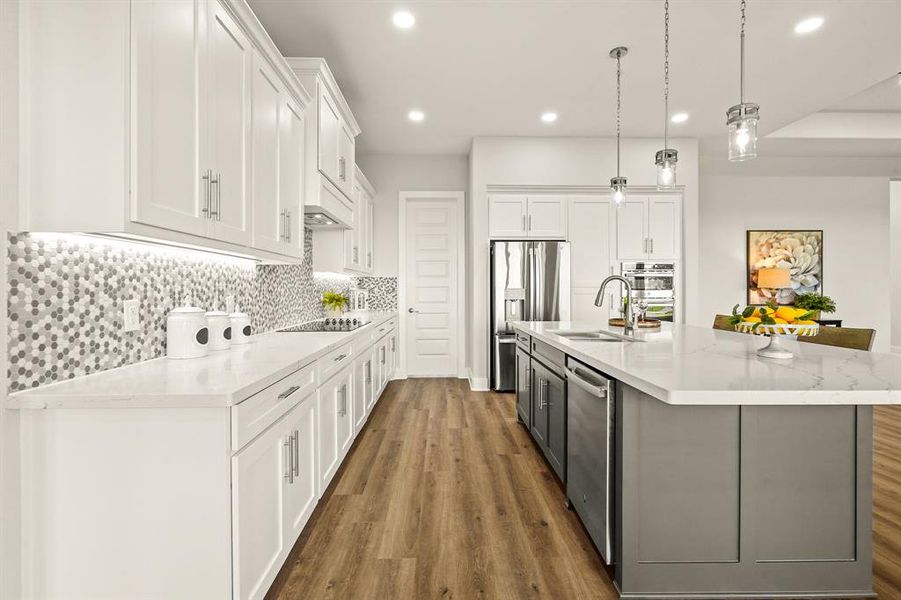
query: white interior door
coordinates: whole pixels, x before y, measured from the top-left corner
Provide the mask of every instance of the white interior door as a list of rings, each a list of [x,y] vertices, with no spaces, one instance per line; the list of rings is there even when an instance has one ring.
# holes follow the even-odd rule
[[[449,193],[445,196],[435,193],[419,195],[401,193],[404,243],[403,304],[400,308],[405,322],[405,343],[406,371],[408,376],[456,376],[458,372],[459,338],[462,325],[459,321],[460,296],[459,291],[460,246],[463,242],[460,228],[462,205],[460,193]]]

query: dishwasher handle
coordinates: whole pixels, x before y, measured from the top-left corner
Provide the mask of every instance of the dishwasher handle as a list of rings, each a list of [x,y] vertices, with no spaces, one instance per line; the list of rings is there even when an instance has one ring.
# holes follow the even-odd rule
[[[575,366],[567,366],[567,381],[573,382],[587,392],[596,397],[602,399],[606,399],[609,394],[609,384],[598,385],[582,377],[579,372],[579,368]]]

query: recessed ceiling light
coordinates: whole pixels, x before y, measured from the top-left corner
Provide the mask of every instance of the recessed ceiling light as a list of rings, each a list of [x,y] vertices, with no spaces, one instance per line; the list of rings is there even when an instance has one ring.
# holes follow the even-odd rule
[[[684,112],[680,112],[672,115],[671,120],[674,123],[681,123],[686,122],[689,116],[688,113]]]
[[[423,112],[419,110],[411,110],[408,114],[408,120],[415,122],[420,122],[424,120],[425,116]]]
[[[552,123],[556,121],[558,117],[557,113],[548,111],[550,112],[544,112],[541,116],[542,122],[547,123]]]
[[[408,29],[413,27],[415,23],[415,17],[410,12],[404,11],[397,11],[392,18],[393,24],[397,27],[403,29]]]
[[[812,32],[820,28],[824,22],[823,17],[814,17],[808,18],[799,22],[794,29],[795,33],[804,34]]]

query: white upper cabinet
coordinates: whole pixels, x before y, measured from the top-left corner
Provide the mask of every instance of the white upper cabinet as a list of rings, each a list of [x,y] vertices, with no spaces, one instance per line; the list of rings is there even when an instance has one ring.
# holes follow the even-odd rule
[[[617,255],[620,260],[675,260],[679,258],[681,243],[681,196],[673,193],[647,196],[628,196],[626,202],[616,210],[617,232]]]
[[[489,216],[490,238],[519,238],[527,236],[528,198],[523,195],[496,194],[489,196]]]
[[[567,197],[563,195],[543,195],[491,194],[489,198],[489,219],[490,237],[498,239],[522,238],[541,239],[566,239]]]
[[[206,131],[200,119],[207,114],[204,106],[197,110],[205,96],[201,93],[206,53],[206,38],[202,35],[207,19],[206,4],[198,0],[177,2],[150,0],[135,3],[132,8],[132,30],[135,59],[133,63],[136,93],[133,100],[136,132],[133,150],[134,166],[131,211],[133,221],[200,236],[208,235],[209,220],[204,210],[208,211],[208,172],[196,168],[208,162],[199,155],[205,145],[200,138]]]
[[[252,172],[253,208],[253,245],[257,248],[300,258],[303,252],[302,221],[302,191],[304,136],[304,113],[288,94],[283,83],[266,60],[257,55],[254,62],[253,77],[253,165]]]
[[[317,124],[307,128],[306,141],[307,162],[305,185],[305,224],[312,228],[350,228],[354,226],[355,210],[354,204],[353,173],[355,162],[355,137],[360,134],[360,129],[325,60],[321,58],[288,58],[287,62],[303,84],[313,95],[314,101],[307,110],[308,122]]]
[[[314,229],[313,240],[316,250],[313,256],[313,267],[316,272],[346,272],[356,274],[373,274],[374,259],[373,254],[374,222],[373,200],[376,192],[359,168],[355,166],[352,172],[354,206],[352,224],[348,229],[320,228]]]
[[[303,164],[304,132],[282,132],[282,107],[292,102],[300,123],[311,99],[245,3],[231,0],[134,0],[130,2],[23,2],[20,37],[22,69],[22,143],[24,172],[19,229],[124,234],[254,255],[271,260],[293,260],[302,256],[302,168],[296,181],[284,180],[280,169],[284,139],[294,140],[289,159]],[[293,221],[282,218],[289,206],[280,207],[283,195],[291,206]],[[282,183],[294,188],[282,194]],[[255,215],[263,219],[254,229]],[[265,206],[253,207],[257,198]]]
[[[567,232],[567,197],[560,195],[529,195],[528,200],[528,208],[527,229],[529,237],[547,239],[565,239]]]
[[[219,0],[210,3],[209,36],[209,159],[212,172],[211,183],[211,219],[213,223],[213,238],[237,244],[249,245],[251,241],[249,168],[250,154],[250,114],[251,94],[250,83],[252,48],[250,41]]]
[[[595,307],[594,302],[601,282],[615,270],[615,229],[613,219],[613,210],[608,195],[573,195],[569,197],[569,220],[568,237],[571,247],[571,307],[573,320],[590,322],[603,321],[616,312],[614,304],[611,300],[613,290],[609,293],[603,308]]]

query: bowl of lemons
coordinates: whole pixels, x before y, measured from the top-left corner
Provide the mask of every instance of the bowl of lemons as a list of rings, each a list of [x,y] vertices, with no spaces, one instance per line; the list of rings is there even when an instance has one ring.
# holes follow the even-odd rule
[[[757,355],[767,358],[788,359],[793,357],[793,353],[781,344],[780,338],[784,336],[813,336],[819,334],[819,324],[811,318],[814,313],[806,309],[802,309],[789,306],[748,306],[739,313],[737,304],[733,309],[730,321],[737,332],[749,334],[769,336],[770,341],[767,346],[758,350]]]

